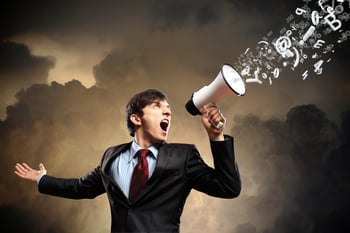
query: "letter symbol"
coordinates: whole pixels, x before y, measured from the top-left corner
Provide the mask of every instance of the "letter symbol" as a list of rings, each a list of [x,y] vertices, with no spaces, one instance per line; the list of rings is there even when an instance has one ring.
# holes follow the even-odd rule
[[[323,44],[326,42],[323,40],[317,40],[317,41],[313,46],[313,47],[318,49],[323,46]]]
[[[336,19],[336,16],[332,13],[328,14],[328,15],[324,17],[325,22],[330,26],[333,31],[336,31],[341,28],[342,24],[340,20]]]

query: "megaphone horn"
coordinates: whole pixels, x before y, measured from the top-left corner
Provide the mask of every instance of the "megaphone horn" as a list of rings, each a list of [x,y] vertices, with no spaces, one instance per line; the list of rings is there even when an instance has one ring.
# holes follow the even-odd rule
[[[221,70],[218,74],[216,78],[207,86],[202,87],[201,89],[193,93],[191,98],[186,104],[186,108],[188,112],[192,115],[201,115],[201,108],[205,105],[210,103],[214,103],[222,99],[227,96],[235,94],[239,96],[243,96],[246,92],[246,88],[243,80],[239,74],[232,66],[228,64],[224,64]]]

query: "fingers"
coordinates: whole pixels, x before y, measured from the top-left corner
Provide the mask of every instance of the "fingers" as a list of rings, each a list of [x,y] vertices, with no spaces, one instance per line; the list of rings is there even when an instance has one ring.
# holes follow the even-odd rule
[[[26,163],[22,163],[24,168],[28,171],[32,170],[33,169],[29,167]]]
[[[17,175],[22,178],[25,178],[27,173],[27,171],[21,164],[17,163],[15,167],[16,168],[15,173]]]
[[[221,129],[224,125],[226,123],[226,119],[225,118],[221,112],[215,105],[211,104],[212,105],[207,106],[206,110],[207,118],[211,125],[217,129]]]
[[[14,173],[20,177],[27,180],[34,182],[37,182],[39,177],[42,175],[46,175],[46,170],[43,164],[39,164],[40,170],[35,170],[30,167],[25,163],[16,163]]]
[[[27,164],[23,163],[24,164],[16,163],[15,167],[16,169],[15,173],[18,174],[24,175],[28,172],[28,168],[29,166]]]
[[[41,174],[46,175],[47,172],[43,164],[41,162],[39,165],[40,170],[35,170],[30,167],[25,163],[16,163],[14,173],[20,177],[26,179],[33,181],[36,181],[38,176],[39,175]]]
[[[43,163],[40,163],[39,166],[40,172],[43,172],[43,174],[46,174],[47,172],[45,167]]]

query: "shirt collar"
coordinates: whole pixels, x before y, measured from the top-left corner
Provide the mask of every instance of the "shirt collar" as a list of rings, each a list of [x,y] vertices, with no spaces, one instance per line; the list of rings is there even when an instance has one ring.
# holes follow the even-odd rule
[[[142,149],[136,142],[137,141],[133,140],[130,148],[129,161],[130,162],[134,157],[137,152]],[[157,147],[153,145],[148,148],[146,148],[152,152],[152,155],[156,160],[158,156],[158,151],[159,151]]]

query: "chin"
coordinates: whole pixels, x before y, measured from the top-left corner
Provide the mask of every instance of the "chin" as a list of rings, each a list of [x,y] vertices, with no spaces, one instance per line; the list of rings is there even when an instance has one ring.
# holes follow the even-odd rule
[[[157,143],[161,143],[166,141],[167,140],[167,136],[162,136],[157,138],[156,139]]]
[[[165,137],[158,140],[160,142],[165,142],[167,139],[167,137]]]

